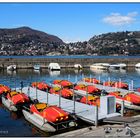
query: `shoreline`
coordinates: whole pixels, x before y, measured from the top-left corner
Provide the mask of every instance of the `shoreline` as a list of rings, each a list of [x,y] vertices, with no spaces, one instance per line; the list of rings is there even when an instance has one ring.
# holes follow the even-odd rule
[[[124,63],[128,66],[126,67],[135,67],[136,64],[140,62],[140,58],[123,58],[125,59],[119,58],[99,58],[101,59],[95,58],[63,58],[30,58],[26,57],[28,58],[0,58],[0,66],[1,68],[5,68],[10,65],[17,65],[18,70],[19,69],[30,68],[34,68],[32,67],[36,64],[38,64],[42,67],[40,68],[47,68],[50,62],[51,63],[57,63],[59,64],[61,68],[74,68],[74,64],[81,64],[83,68],[88,68],[94,63]]]

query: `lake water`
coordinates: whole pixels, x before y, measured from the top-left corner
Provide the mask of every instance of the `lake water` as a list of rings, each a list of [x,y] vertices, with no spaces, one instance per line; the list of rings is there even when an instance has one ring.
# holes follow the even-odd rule
[[[140,55],[134,56],[103,56],[89,55],[58,55],[60,56],[54,55],[56,56],[0,56],[0,58],[61,58],[65,59],[72,58],[81,58],[79,59],[83,58],[81,59],[88,58],[99,58],[97,59],[104,58],[113,58],[114,59],[119,58],[123,58],[121,59],[126,58],[140,58]]]
[[[101,81],[105,81],[109,78],[112,80],[118,81],[120,77],[122,81],[129,83],[133,80],[134,82],[134,87],[135,89],[139,87],[140,87],[140,71],[133,69],[125,70],[105,71],[106,72],[98,71],[92,71],[89,69],[84,69],[81,71],[77,71],[73,69],[62,69],[59,73],[59,71],[50,72],[46,69],[41,70],[41,72],[36,71],[27,69],[29,70],[18,70],[14,72],[9,72],[5,70],[1,70],[0,73],[0,83],[3,84],[7,85],[13,88],[21,86],[20,85],[20,81],[23,81],[24,85],[24,86],[28,86],[31,82],[38,81],[44,81],[48,83],[48,84],[52,83],[53,80],[58,79],[67,79],[74,83],[79,80],[83,77],[94,77],[98,79],[99,79],[100,76]],[[0,103],[0,136],[17,136],[21,137],[26,136],[50,136],[50,134],[40,131],[27,122],[22,116],[21,114],[17,114],[12,112],[10,112],[6,109]]]

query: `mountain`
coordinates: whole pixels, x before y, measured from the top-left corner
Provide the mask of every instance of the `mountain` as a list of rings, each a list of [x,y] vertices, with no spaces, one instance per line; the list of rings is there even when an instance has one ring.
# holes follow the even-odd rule
[[[28,27],[19,27],[21,28],[7,29],[0,29],[0,36],[11,37],[11,39],[13,35],[13,40],[15,36],[15,41],[20,39],[22,40],[24,38],[28,38],[28,40],[32,39],[36,41],[45,42],[52,42],[63,43],[63,41],[59,38],[56,36],[48,34],[44,32],[32,29]]]
[[[65,44],[61,39],[56,36],[48,34],[44,32],[32,29],[28,27],[19,27],[21,28],[7,29],[0,29],[0,55],[88,55],[136,55],[140,55],[140,31],[133,31],[117,32],[107,33],[99,35],[96,35],[89,39],[88,41],[71,43]]]
[[[27,53],[27,55],[31,53],[31,55],[36,55],[35,51],[41,51],[42,48],[42,54],[45,54],[44,51],[56,50],[59,46],[64,44],[64,43],[61,39],[56,36],[48,34],[44,32],[32,29],[28,27],[19,27],[21,28],[7,29],[0,29],[0,54],[3,55],[7,55],[12,53],[14,55],[23,55]],[[26,49],[26,53],[25,51]]]
[[[92,50],[97,51],[98,54],[106,55],[116,54],[123,55],[127,54],[131,55],[140,54],[140,32],[138,31],[127,31],[125,32],[120,32],[112,33],[108,33],[97,36],[92,37],[88,42],[92,48]]]
[[[109,33],[98,35],[93,36],[89,41],[82,42],[70,43],[69,46],[69,54],[81,54],[98,55],[139,55],[140,53],[140,31],[127,31],[125,32],[119,32]]]

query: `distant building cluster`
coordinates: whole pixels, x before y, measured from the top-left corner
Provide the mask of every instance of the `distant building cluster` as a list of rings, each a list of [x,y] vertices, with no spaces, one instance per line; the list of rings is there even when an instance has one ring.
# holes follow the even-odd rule
[[[48,35],[48,34],[33,30],[29,28],[23,28],[21,31],[21,28],[19,33],[19,29],[15,31],[16,30],[10,31],[12,30],[1,31],[0,29],[0,55],[86,55],[135,55],[140,54],[140,32],[127,32],[129,31],[124,32],[120,32],[103,34],[96,36],[92,37],[89,41],[70,43],[66,44],[62,40],[55,36]]]

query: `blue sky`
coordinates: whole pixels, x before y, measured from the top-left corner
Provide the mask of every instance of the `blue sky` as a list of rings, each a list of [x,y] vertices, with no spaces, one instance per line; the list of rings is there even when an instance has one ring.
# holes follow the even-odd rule
[[[140,3],[76,3],[41,3],[43,4],[35,3],[21,4],[15,3],[11,4],[11,3],[7,4],[1,3],[0,6],[0,28],[13,28],[22,26],[26,26],[43,31],[47,33],[55,35],[59,37],[66,42],[71,42],[89,40],[93,35],[97,35],[103,33],[121,31],[132,30],[130,31],[136,30],[140,30]]]

